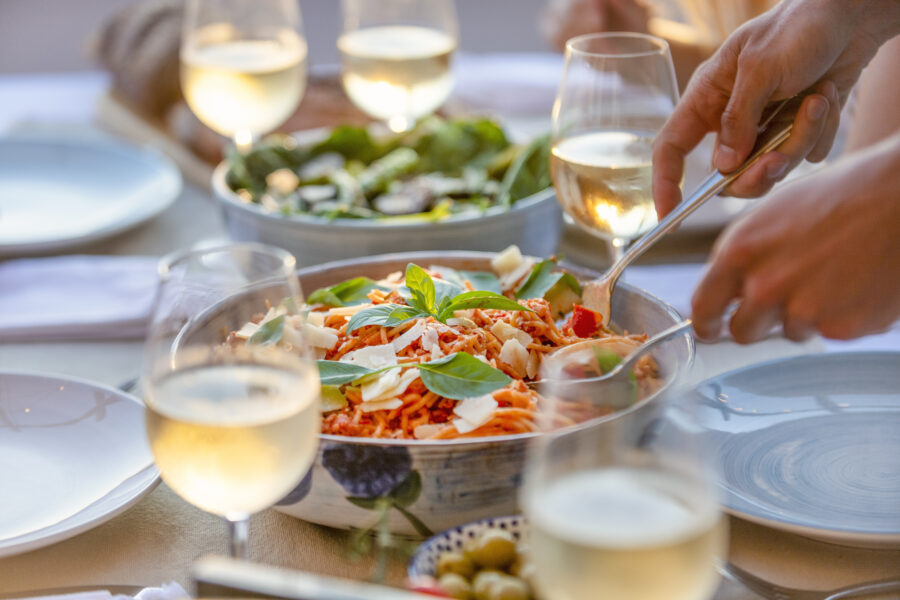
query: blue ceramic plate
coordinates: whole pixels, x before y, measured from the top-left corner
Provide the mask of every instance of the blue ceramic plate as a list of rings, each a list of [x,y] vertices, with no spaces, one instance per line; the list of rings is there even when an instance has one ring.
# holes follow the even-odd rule
[[[709,379],[697,387],[700,420],[717,452],[721,468],[720,479],[726,509],[736,516],[776,528],[840,544],[873,547],[900,547],[900,352],[873,352],[808,355],[754,365]]]

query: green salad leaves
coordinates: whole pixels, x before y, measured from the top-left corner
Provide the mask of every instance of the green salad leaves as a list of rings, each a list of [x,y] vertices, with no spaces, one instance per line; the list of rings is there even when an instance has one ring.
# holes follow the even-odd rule
[[[232,153],[228,158],[230,166],[226,176],[226,184],[245,200],[258,204],[265,210],[286,215],[305,214],[329,218],[364,218],[395,221],[435,221],[459,214],[478,214],[491,207],[509,207],[515,202],[549,187],[549,136],[542,136],[523,146],[511,143],[502,128],[493,120],[479,117],[447,120],[434,116],[421,120],[411,131],[386,137],[373,137],[366,128],[345,125],[334,128],[327,138],[311,146],[299,146],[294,139],[286,136],[271,136],[245,154]]]

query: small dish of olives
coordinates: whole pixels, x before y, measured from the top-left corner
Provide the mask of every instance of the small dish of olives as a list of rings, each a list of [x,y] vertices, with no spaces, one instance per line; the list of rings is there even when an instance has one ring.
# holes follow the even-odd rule
[[[445,531],[425,541],[415,552],[408,567],[409,584],[415,589],[439,593],[460,600],[536,600],[532,582],[533,569],[527,547],[527,532],[524,519],[521,515],[486,519],[470,523]]]

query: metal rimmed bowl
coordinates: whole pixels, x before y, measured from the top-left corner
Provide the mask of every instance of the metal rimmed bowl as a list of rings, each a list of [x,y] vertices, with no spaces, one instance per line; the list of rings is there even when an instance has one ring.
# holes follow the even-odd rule
[[[443,441],[385,440],[322,434],[315,465],[296,489],[274,507],[279,511],[304,520],[336,528],[369,528],[378,520],[378,511],[388,504],[388,525],[395,534],[422,537],[478,519],[517,513],[517,499],[526,449],[535,434],[528,434]],[[331,263],[301,269],[298,274],[305,293],[361,275],[376,279],[404,269],[410,261],[422,266],[441,265],[464,270],[491,270],[492,253],[452,251],[399,253]],[[679,315],[664,302],[641,290],[620,282],[612,302],[612,322],[623,330],[653,334],[680,321]],[[655,413],[658,400],[690,365],[695,350],[689,335],[673,340],[654,353],[665,381],[661,389],[611,418],[628,418],[639,432]],[[187,337],[220,333],[215,312],[201,317],[191,325]],[[569,268],[580,280],[595,277],[595,273]]]
[[[309,215],[284,215],[265,211],[259,204],[245,202],[225,183],[230,164],[226,159],[218,165],[212,174],[211,185],[215,197],[222,210],[230,236],[236,241],[262,242],[280,247],[294,254],[300,267],[305,267],[333,261],[409,250],[452,250],[463,248],[474,250],[497,252],[515,243],[525,255],[548,256],[556,251],[563,229],[562,212],[551,187],[516,201],[510,208],[494,206],[477,215],[456,215],[436,222],[402,223],[363,219],[331,219]],[[294,137],[300,145],[311,145],[327,137],[327,128],[297,132]]]

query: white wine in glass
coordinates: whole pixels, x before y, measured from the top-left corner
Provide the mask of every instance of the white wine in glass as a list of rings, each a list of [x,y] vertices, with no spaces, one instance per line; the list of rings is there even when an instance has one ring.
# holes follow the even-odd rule
[[[230,523],[232,556],[247,558],[247,521],[250,515],[278,502],[300,483],[315,458],[320,427],[320,385],[317,370],[300,334],[302,328],[301,299],[294,258],[282,250],[257,244],[235,244],[221,247],[177,253],[161,261],[160,282],[146,345],[142,381],[146,407],[146,428],[150,446],[163,480],[180,496],[192,504],[226,519]],[[258,322],[264,313],[280,328],[284,338],[246,339],[235,336],[252,322]]]
[[[650,403],[633,409],[636,383],[625,374],[613,381],[584,377],[582,356],[550,357],[542,368],[543,383],[539,422],[545,433],[529,448],[521,502],[529,523],[530,543],[537,587],[543,600],[590,600],[610,597],[619,600],[708,600],[718,584],[717,561],[725,552],[727,535],[713,481],[712,466],[691,422],[691,408],[674,396],[653,398]]]
[[[303,36],[298,4],[289,0],[266,0],[255,2],[236,0],[188,0],[181,52],[181,83],[187,103],[196,116],[210,128],[233,139],[239,148],[246,149],[255,137],[273,130],[293,113],[304,94],[307,75],[307,45]]]
[[[577,37],[567,42],[564,75],[554,107],[551,158],[551,173],[559,201],[569,218],[583,229],[607,241],[613,261],[619,258],[627,244],[653,227],[657,221],[652,195],[651,152],[653,139],[673,109],[678,99],[677,85],[668,46],[664,40],[649,35],[629,33],[603,33]]]
[[[337,44],[342,56],[342,81],[347,95],[355,105],[368,114],[386,122],[393,131],[400,132],[411,128],[418,119],[435,111],[446,101],[452,90],[451,57],[457,46],[456,21],[452,0],[344,0],[344,31]]]

